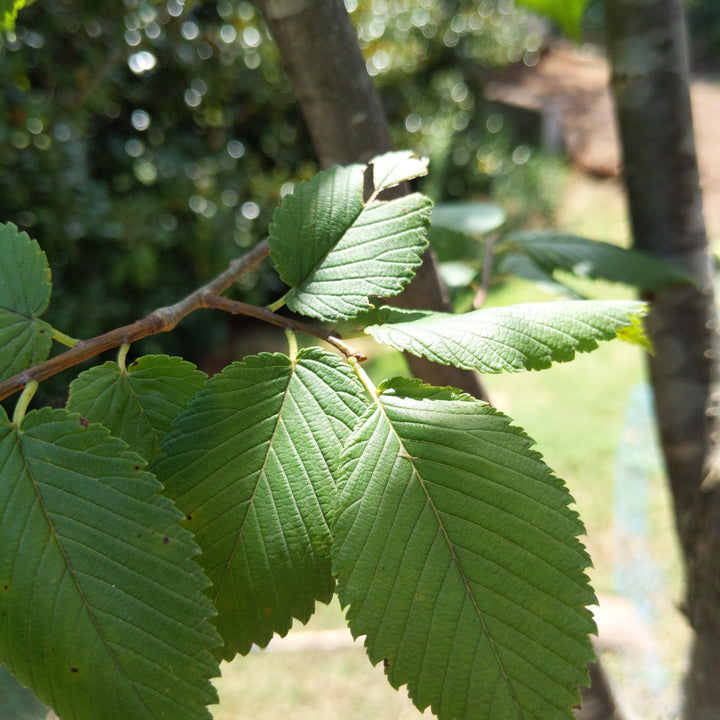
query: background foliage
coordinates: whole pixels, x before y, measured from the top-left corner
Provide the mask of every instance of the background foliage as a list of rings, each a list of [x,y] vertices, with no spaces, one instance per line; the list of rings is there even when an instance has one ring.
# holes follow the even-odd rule
[[[55,301],[47,320],[80,338],[135,319],[154,307],[174,301],[266,234],[270,213],[281,196],[317,170],[312,147],[275,48],[253,4],[244,0],[197,2],[186,8],[183,0],[79,3],[75,0],[50,0],[24,8],[13,31],[0,36],[0,208],[3,221],[12,221],[41,240],[54,269]],[[484,83],[515,65],[533,66],[540,58],[549,27],[509,0],[402,0],[347,0],[370,71],[381,91],[396,145],[430,156],[433,170],[423,189],[436,200],[492,194],[504,204],[516,222],[553,216],[563,176],[559,164],[544,158],[510,127],[512,122],[482,100]],[[172,338],[163,338],[162,351],[181,352],[195,362],[229,337],[227,324],[206,324],[201,317],[188,319]],[[714,0],[693,0],[689,5],[691,26],[706,44],[717,43],[720,12]],[[271,270],[263,269],[243,279],[236,292],[249,302],[262,303],[281,286]],[[598,2],[590,3],[585,22],[591,29],[603,23]],[[158,351],[157,342],[148,340],[146,350]]]
[[[695,65],[702,67],[712,67],[717,69],[719,63],[718,58],[720,54],[720,4],[713,0],[689,0],[687,7],[687,13],[689,29],[693,39],[691,46],[692,59]]]
[[[40,238],[53,266],[55,302],[47,320],[81,338],[132,320],[155,307],[176,300],[266,234],[269,215],[281,196],[317,170],[312,148],[275,48],[254,6],[245,0],[196,3],[186,9],[181,0],[80,3],[75,0],[52,0],[23,9],[14,31],[3,35],[0,54],[0,190],[2,217]],[[369,68],[383,93],[396,143],[432,157],[434,184],[427,189],[436,199],[486,191],[517,169],[533,172],[529,150],[513,156],[514,145],[497,113],[489,119],[477,105],[489,71],[517,62],[536,63],[542,38],[538,21],[508,2],[390,2],[348,0]],[[227,337],[227,327],[217,322],[211,327],[200,318],[186,321],[172,339],[162,339],[164,352],[181,352],[195,361]],[[268,269],[244,278],[237,291],[246,301],[262,304],[280,285]]]

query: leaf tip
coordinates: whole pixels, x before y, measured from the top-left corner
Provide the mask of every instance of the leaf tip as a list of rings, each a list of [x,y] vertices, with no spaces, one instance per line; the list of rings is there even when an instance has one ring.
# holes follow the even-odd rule
[[[646,332],[643,319],[648,311],[647,305],[644,305],[628,315],[630,323],[620,328],[615,332],[618,339],[640,347],[648,352],[649,354],[654,355],[655,349],[651,339]]]

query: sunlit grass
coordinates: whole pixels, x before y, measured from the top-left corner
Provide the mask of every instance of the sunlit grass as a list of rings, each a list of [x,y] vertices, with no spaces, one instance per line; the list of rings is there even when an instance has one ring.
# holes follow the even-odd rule
[[[410,720],[423,716],[413,706],[406,693],[393,690],[385,679],[382,667],[370,665],[361,642],[353,643],[348,630],[346,641],[339,647],[325,649],[322,637],[311,643],[312,649],[286,651],[282,642],[269,651],[259,651],[222,665],[223,677],[216,682],[222,703],[213,711],[215,720],[318,720]],[[328,607],[323,606],[307,626],[296,631],[308,634],[343,625],[343,617],[337,602]]]

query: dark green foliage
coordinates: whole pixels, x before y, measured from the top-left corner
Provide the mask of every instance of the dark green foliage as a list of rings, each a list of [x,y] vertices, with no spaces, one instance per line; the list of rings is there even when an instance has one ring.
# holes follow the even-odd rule
[[[533,15],[506,2],[466,0],[373,3],[368,0],[354,0],[349,3],[369,70],[382,95],[397,147],[411,147],[430,158],[432,173],[423,189],[436,200],[493,192],[496,183],[506,177],[526,173],[526,162],[533,154],[527,146],[519,158],[512,153],[521,141],[515,138],[504,117],[482,99],[484,86],[499,70],[514,64],[534,65],[539,59],[545,31],[544,25]]]
[[[135,720],[198,720],[211,717],[205,706],[217,697],[208,679],[220,672],[208,652],[220,640],[206,621],[214,609],[202,592],[208,580],[191,558],[199,551],[190,534],[179,526],[181,515],[168,499],[159,495],[160,483],[143,469],[145,462],[105,429],[63,409],[44,409],[28,414],[21,427],[11,423],[0,409],[0,542],[4,550],[0,560],[0,653],[14,675],[44,702],[53,706],[60,717],[87,720],[131,717]]]
[[[716,70],[720,65],[720,4],[715,0],[689,0],[687,11],[689,30],[694,41],[690,44],[694,62],[702,67],[712,67]]]
[[[527,718],[572,718],[571,706],[579,701],[577,686],[586,680],[585,664],[593,655],[587,633],[595,631],[590,612],[581,606],[595,601],[583,571],[590,560],[575,535],[582,530],[576,513],[568,508],[566,489],[530,447],[532,442],[502,414],[475,399],[403,379],[382,384],[375,403],[361,417],[343,449],[341,490],[333,551],[341,604],[348,605],[347,619],[354,636],[366,635],[365,645],[372,663],[382,662],[392,686],[407,684],[410,697],[421,710],[429,705],[439,718],[486,718],[494,720],[523,720]],[[402,626],[390,621],[396,613],[409,618]],[[521,633],[524,645],[515,644]]]
[[[42,237],[53,266],[57,302],[48,319],[59,328],[72,326],[81,338],[134,319],[155,307],[175,301],[262,237],[284,183],[315,171],[310,150],[273,46],[249,2],[196,5],[189,13],[178,4],[49,1],[22,11],[14,34],[6,34],[0,56],[0,108],[6,121],[0,125],[0,195],[3,199],[3,220],[10,220]],[[252,275],[242,287],[247,300],[263,302],[268,283]],[[197,352],[211,340],[203,329]],[[147,72],[133,72],[152,63],[156,64]],[[100,300],[109,293],[112,304]]]

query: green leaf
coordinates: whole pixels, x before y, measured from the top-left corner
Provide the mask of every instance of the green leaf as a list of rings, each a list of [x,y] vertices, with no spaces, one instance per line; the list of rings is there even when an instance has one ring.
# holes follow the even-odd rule
[[[335,492],[334,472],[341,446],[364,407],[364,390],[348,366],[333,355],[314,348],[301,351],[295,362],[282,355],[263,354],[232,365],[211,379],[176,422],[177,429],[161,445],[166,454],[153,467],[166,490],[186,516],[186,526],[192,530],[203,552],[199,560],[214,585],[208,590],[218,611],[216,622],[225,643],[221,656],[230,660],[237,652],[248,653],[252,644],[266,645],[274,633],[286,634],[294,617],[306,622],[314,611],[315,599],[328,603],[334,591],[330,554],[330,534]]]
[[[570,38],[579,39],[583,12],[588,0],[518,0],[519,4],[523,5],[532,11],[549,19],[561,27]]]
[[[17,14],[21,9],[27,5],[31,4],[32,0],[29,2],[26,0],[0,0],[0,31],[9,30],[13,30],[15,25]]]
[[[510,274],[533,282],[538,288],[552,295],[557,295],[571,299],[581,300],[587,298],[552,276],[552,272],[543,269],[536,264],[526,255],[514,252],[504,252],[495,257],[494,271],[496,275]]]
[[[273,217],[269,232],[271,257],[282,279],[291,289],[283,299],[291,310],[324,320],[350,319],[368,307],[368,296],[386,297],[396,295],[413,276],[427,245],[426,236],[432,202],[426,197],[416,193],[389,200],[381,199],[381,191],[425,173],[427,164],[406,151],[376,157],[368,168],[358,165],[332,168],[297,186],[293,194],[285,196]]]
[[[368,169],[372,174],[372,185],[376,194],[399,185],[404,182],[426,175],[428,170],[428,162],[427,158],[417,156],[412,151],[406,150],[387,152],[383,155],[374,157],[368,164]]]
[[[645,291],[651,291],[675,284],[692,282],[691,278],[679,269],[642,252],[623,248],[607,243],[570,235],[539,232],[510,235],[503,243],[526,255],[541,269],[549,273],[559,270],[564,270],[582,278],[600,279],[628,284]]]
[[[51,292],[51,275],[45,254],[34,240],[11,223],[0,224],[0,322],[0,381],[46,359],[49,354],[52,342],[52,326],[37,318],[48,308]]]
[[[485,242],[478,239],[448,228],[432,223],[428,232],[429,242],[439,262],[468,261],[477,261],[482,259],[485,253]]]
[[[433,207],[429,235],[429,241],[440,263],[473,262],[484,261],[486,246],[483,236],[499,228],[505,222],[506,216],[501,207],[492,203],[472,202],[474,203],[448,203],[438,204]]]
[[[180,513],[159,493],[160,483],[143,469],[144,461],[105,429],[63,409],[29,412],[18,429],[0,410],[0,659],[22,683],[30,686],[41,701],[53,707],[62,720],[197,720],[211,717],[205,706],[218,700],[209,679],[220,672],[210,652],[220,641],[207,619],[214,611],[203,591],[208,581],[192,557],[199,552],[189,533],[180,526]]]
[[[405,684],[417,708],[430,707],[440,719],[502,720],[536,718],[572,718],[571,707],[580,701],[578,686],[587,681],[586,663],[594,654],[587,634],[595,631],[588,605],[596,601],[584,572],[590,561],[577,536],[584,531],[579,518],[568,507],[572,496],[531,447],[532,441],[506,417],[485,404],[447,389],[432,388],[405,379],[385,385],[376,405],[369,407],[345,444],[342,459],[342,480],[333,554],[340,598],[354,636],[367,635],[365,645],[372,664],[382,661],[390,683],[397,688]]]
[[[474,267],[470,264],[459,261],[451,261],[438,263],[438,271],[445,284],[450,288],[464,288],[468,287],[474,282],[477,277],[479,272],[478,268]]]
[[[207,376],[182,358],[160,355],[140,357],[125,370],[114,361],[83,372],[72,382],[67,406],[69,411],[81,413],[87,420],[104,424],[112,434],[124,440],[131,448],[150,462],[160,455],[159,442],[170,432],[175,417],[186,408],[191,398],[203,385]]]
[[[438,204],[433,207],[431,218],[432,226],[440,226],[473,237],[481,236],[497,229],[504,224],[506,217],[505,213],[501,207],[493,203],[483,203],[479,202],[463,203],[458,202]]]
[[[379,342],[441,364],[491,373],[506,371],[537,370],[548,368],[554,362],[572,361],[576,352],[588,352],[598,348],[598,341],[614,339],[624,328],[637,327],[637,318],[645,313],[645,304],[634,301],[559,301],[488,308],[457,315],[435,312],[382,307],[379,311],[382,324],[369,326],[364,330]]]

